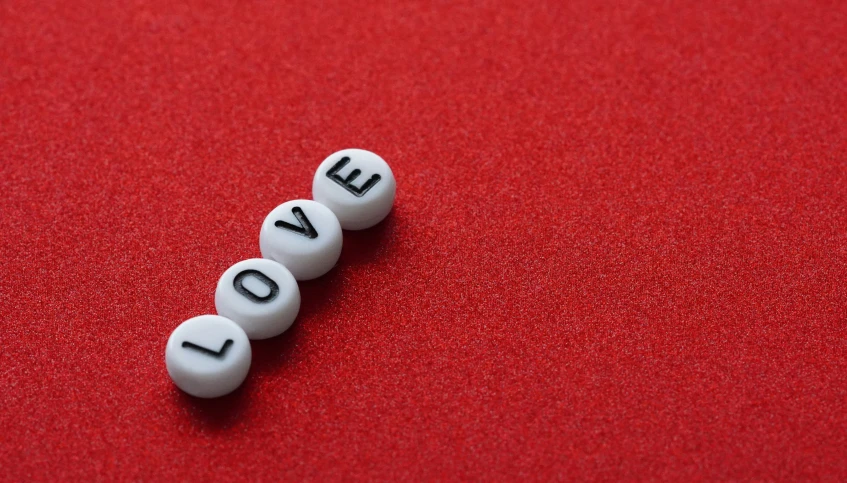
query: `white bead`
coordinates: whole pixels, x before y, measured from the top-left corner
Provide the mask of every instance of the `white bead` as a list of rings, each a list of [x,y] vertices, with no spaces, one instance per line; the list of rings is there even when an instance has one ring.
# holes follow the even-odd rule
[[[313,199],[325,205],[335,213],[343,229],[352,230],[359,230],[371,227],[383,220],[390,212],[395,198],[396,182],[390,167],[381,157],[369,151],[358,149],[346,149],[334,153],[324,160],[318,168],[313,181]]]
[[[188,394],[202,398],[212,398],[222,396],[233,391],[244,381],[251,364],[251,347],[246,334],[237,324],[226,318],[215,315],[203,315],[186,320],[173,331],[166,345],[166,364],[169,375],[176,385]]]
[[[284,265],[297,280],[308,280],[316,278],[324,274],[334,267],[340,256],[342,245],[342,232],[338,219],[327,207],[315,201],[307,200],[295,200],[284,203],[271,211],[264,221],[260,233],[260,249],[263,257],[274,260]]]
[[[218,283],[215,294],[215,303],[218,314],[228,318],[238,324],[245,332],[250,339],[265,339],[281,334],[291,326],[299,311],[300,305],[300,293],[295,279],[288,269],[273,260],[256,258],[240,261],[225,271]]]

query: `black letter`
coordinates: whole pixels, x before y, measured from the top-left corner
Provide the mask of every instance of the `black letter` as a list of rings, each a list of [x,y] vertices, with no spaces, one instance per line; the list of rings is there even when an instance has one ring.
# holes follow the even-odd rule
[[[279,293],[279,287],[277,283],[258,270],[249,269],[241,272],[235,276],[233,283],[235,290],[240,294],[244,296],[251,301],[257,303],[268,303],[275,299]],[[247,289],[243,284],[243,280],[248,276],[252,276],[269,287],[270,292],[267,296],[261,297]]]
[[[327,171],[326,176],[352,194],[357,197],[361,197],[382,179],[379,174],[375,174],[363,184],[359,189],[351,184],[361,173],[361,170],[355,168],[345,179],[336,174],[350,162],[350,158],[345,156],[330,169]]]
[[[318,234],[300,207],[295,207],[291,209],[295,217],[300,222],[301,226],[299,227],[284,221],[279,220],[275,222],[275,227],[286,229],[311,239],[317,238]]]
[[[220,359],[222,359],[233,344],[233,340],[227,339],[219,351],[214,351],[204,347],[195,344],[191,342],[185,341],[182,343],[182,347],[192,349],[206,355]]]

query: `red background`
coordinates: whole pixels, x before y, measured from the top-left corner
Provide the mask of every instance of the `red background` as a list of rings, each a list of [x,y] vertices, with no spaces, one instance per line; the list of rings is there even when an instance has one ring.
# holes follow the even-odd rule
[[[350,2],[189,1],[10,1],[0,2],[0,201],[2,208],[0,298],[0,463],[4,479],[324,479],[359,478],[414,479],[756,479],[847,479],[847,315],[847,2],[755,2],[415,2],[402,5]],[[328,276],[301,285],[303,304],[297,323],[285,335],[255,344],[252,370],[241,390],[217,401],[194,400],[174,388],[162,356],[169,333],[184,319],[212,311],[215,282],[228,265],[258,255],[258,231],[265,214],[285,200],[310,196],[313,171],[332,152],[349,146],[373,150],[390,162],[399,183],[394,211],[384,223],[364,232],[346,232],[341,262]]]

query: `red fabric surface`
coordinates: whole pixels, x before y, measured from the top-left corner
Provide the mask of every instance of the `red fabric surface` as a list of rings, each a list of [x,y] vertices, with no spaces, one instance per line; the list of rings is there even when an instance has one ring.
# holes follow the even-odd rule
[[[0,2],[0,256],[0,388],[0,467],[11,480],[134,479],[673,479],[847,480],[847,121],[847,2],[633,2],[414,2],[406,3],[218,1],[10,1]],[[255,344],[252,370],[241,390],[217,401],[194,400],[175,389],[164,368],[164,346],[170,332],[186,318],[212,312],[216,280],[230,264],[258,254],[258,231],[265,214],[285,200],[310,196],[313,172],[326,155],[349,146],[373,150],[391,163],[399,184],[395,210],[383,224],[364,232],[346,232],[340,265],[324,278],[301,284],[303,307],[295,326],[282,336]]]

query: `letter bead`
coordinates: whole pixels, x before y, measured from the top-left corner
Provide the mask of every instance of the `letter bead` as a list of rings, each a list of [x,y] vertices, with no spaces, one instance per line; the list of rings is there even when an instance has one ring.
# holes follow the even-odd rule
[[[256,258],[240,261],[226,270],[219,280],[215,294],[215,303],[218,314],[232,320],[242,328],[250,339],[265,339],[281,334],[291,326],[299,311],[301,298],[296,280],[289,270],[273,260]]]
[[[202,398],[213,398],[225,395],[233,391],[242,384],[250,368],[252,353],[247,335],[235,322],[217,315],[203,315],[186,320],[173,331],[166,345],[165,357],[167,370],[174,383],[182,390],[191,395]]]
[[[280,263],[288,269],[296,280],[308,280],[316,278],[324,274],[334,267],[340,256],[343,241],[341,227],[337,218],[329,208],[315,201],[307,200],[294,200],[284,203],[271,211],[264,221],[260,233],[260,248],[263,257]]]
[[[369,151],[358,149],[346,149],[332,154],[322,162],[318,168],[313,181],[313,198],[328,207],[338,218],[342,228],[350,230],[359,230],[371,227],[383,220],[390,212],[394,201],[396,190],[396,182],[390,167],[381,157]]]

